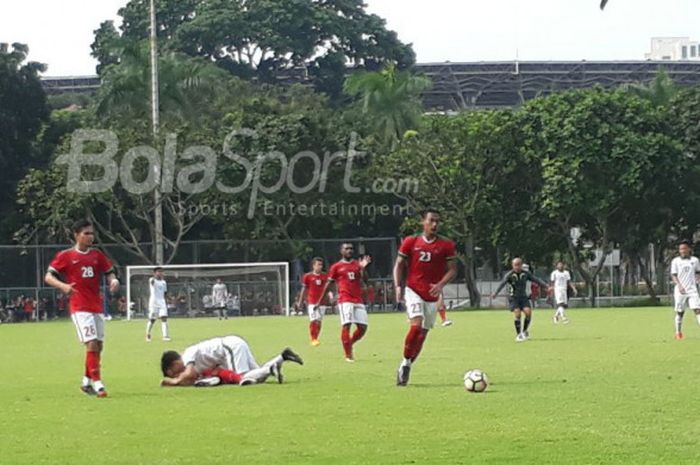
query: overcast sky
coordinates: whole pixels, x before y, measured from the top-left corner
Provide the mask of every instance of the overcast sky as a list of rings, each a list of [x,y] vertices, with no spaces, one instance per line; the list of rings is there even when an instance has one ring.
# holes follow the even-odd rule
[[[366,0],[370,11],[387,19],[389,27],[397,31],[401,39],[414,45],[419,62],[513,60],[518,53],[520,60],[574,60],[643,59],[652,36],[688,36],[700,40],[700,0],[612,0],[604,13],[598,9],[599,0]],[[93,74],[95,63],[89,55],[93,32],[104,19],[117,19],[116,11],[128,0],[0,0],[0,42],[23,42],[30,46],[30,59],[49,64],[47,75],[76,75]]]

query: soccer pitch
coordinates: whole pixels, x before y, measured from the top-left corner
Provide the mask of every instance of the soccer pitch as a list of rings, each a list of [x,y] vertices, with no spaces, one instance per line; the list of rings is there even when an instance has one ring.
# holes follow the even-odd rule
[[[698,464],[699,456],[700,407],[697,402],[700,331],[692,315],[686,315],[684,342],[673,341],[673,314],[670,308],[569,311],[571,326],[553,326],[550,310],[536,310],[529,343],[515,344],[511,315],[505,311],[451,313],[455,326],[432,331],[407,388],[395,387],[395,371],[400,360],[406,324],[403,314],[371,315],[368,336],[356,346],[357,363],[350,365],[343,360],[337,316],[327,317],[318,348],[308,345],[306,318],[270,318],[218,320],[171,320],[172,343],[144,343],[144,322],[109,321],[102,373],[111,397],[104,399],[89,398],[78,391],[84,355],[70,322],[0,326],[2,342],[0,392],[3,428],[0,461],[3,465],[216,464]],[[285,364],[286,384],[280,386],[270,380],[265,386],[160,389],[159,356],[165,348],[181,349],[199,340],[223,334],[239,334],[247,339],[260,363],[288,344],[305,357],[305,366]],[[491,385],[485,394],[468,394],[461,385],[464,371],[481,367],[490,377]]]

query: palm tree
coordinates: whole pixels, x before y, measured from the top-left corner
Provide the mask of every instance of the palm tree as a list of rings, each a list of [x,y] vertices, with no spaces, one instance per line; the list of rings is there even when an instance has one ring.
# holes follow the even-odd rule
[[[160,82],[159,89],[161,115],[164,123],[191,121],[206,110],[217,90],[223,89],[231,80],[230,74],[201,58],[194,58],[174,52],[167,52],[159,58]],[[108,66],[103,72],[102,83],[96,99],[96,113],[99,118],[108,120],[117,117],[123,120],[134,119],[148,120],[150,112],[150,78],[149,50],[147,41],[134,42],[130,41],[121,44],[114,52],[119,58],[119,62]]]
[[[657,73],[656,79],[647,85],[639,84],[633,84],[626,86],[627,90],[644,99],[650,101],[656,108],[667,108],[673,98],[678,92],[678,88],[670,77],[667,72],[662,69]]]
[[[420,76],[416,76],[406,71],[397,71],[395,66],[391,65],[379,72],[361,72],[351,75],[344,84],[344,91],[349,95],[356,98],[361,105],[362,112],[371,118],[375,132],[381,141],[392,145],[402,138],[407,131],[418,127],[423,110],[420,95],[431,86],[431,81],[427,78]]]

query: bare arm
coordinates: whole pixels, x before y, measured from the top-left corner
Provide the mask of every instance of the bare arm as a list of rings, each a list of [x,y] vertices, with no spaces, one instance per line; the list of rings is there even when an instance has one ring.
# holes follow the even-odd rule
[[[439,297],[442,293],[444,286],[452,280],[456,276],[457,272],[457,265],[455,260],[450,260],[447,265],[448,269],[442,279],[437,283],[432,285],[430,289],[430,294],[434,297]]]
[[[672,280],[681,294],[685,294],[686,292],[685,288],[683,286],[680,282],[678,278],[677,274],[672,274]]]
[[[188,364],[185,369],[179,376],[175,378],[171,378],[165,377],[161,382],[161,387],[192,386],[195,382],[199,376],[194,367],[194,365]]]
[[[530,281],[535,282],[542,286],[542,287],[547,288],[548,288],[550,284],[536,276],[532,273],[528,271],[528,277]]]
[[[393,277],[395,288],[395,297],[397,303],[403,301],[403,288],[405,280],[406,275],[407,261],[403,256],[399,255],[396,260],[393,270]]]
[[[53,272],[50,271],[46,273],[44,280],[46,284],[59,290],[63,292],[64,294],[69,295],[73,293],[74,289],[74,283],[65,283],[59,279]]]
[[[307,287],[304,285],[303,285],[298,297],[297,302],[297,307],[300,309],[306,296],[307,291]]]

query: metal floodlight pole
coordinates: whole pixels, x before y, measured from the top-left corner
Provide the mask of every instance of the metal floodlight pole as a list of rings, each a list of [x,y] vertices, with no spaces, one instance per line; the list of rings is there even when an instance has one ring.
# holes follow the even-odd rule
[[[150,53],[151,75],[151,90],[152,122],[153,140],[155,145],[158,138],[159,132],[159,90],[158,67],[157,34],[156,12],[155,7],[155,0],[150,0]],[[161,173],[161,169],[158,164],[156,167],[156,177],[158,181],[154,190],[155,253],[155,262],[159,265],[163,264],[164,259],[163,220],[163,215],[160,184],[162,178]]]

